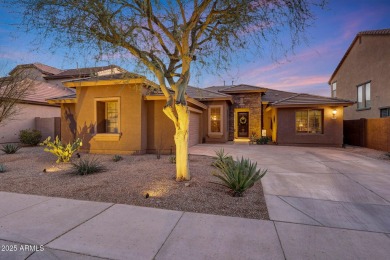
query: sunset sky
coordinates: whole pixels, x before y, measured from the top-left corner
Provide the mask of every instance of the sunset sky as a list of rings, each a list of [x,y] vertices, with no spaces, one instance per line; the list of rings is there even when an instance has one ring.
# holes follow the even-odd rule
[[[205,72],[193,76],[190,82],[192,86],[203,87],[215,85],[232,84],[246,84],[282,90],[315,94],[329,96],[330,92],[327,82],[339,62],[351,43],[356,34],[360,31],[390,28],[390,0],[330,0],[325,10],[316,11],[317,18],[313,26],[309,28],[306,35],[308,42],[296,48],[295,53],[290,53],[287,58],[280,58],[277,63],[267,55],[272,51],[269,47],[265,47],[263,57],[257,57],[254,61],[242,60],[235,61],[229,72],[221,72],[221,75],[211,75]],[[106,65],[110,62],[129,70],[133,68],[128,62],[118,60],[96,63],[92,57],[80,57],[66,49],[57,49],[54,53],[46,48],[35,49],[31,43],[35,35],[20,34],[15,25],[19,19],[10,9],[0,9],[0,76],[5,76],[15,65],[38,62],[62,69],[67,68],[84,67]]]

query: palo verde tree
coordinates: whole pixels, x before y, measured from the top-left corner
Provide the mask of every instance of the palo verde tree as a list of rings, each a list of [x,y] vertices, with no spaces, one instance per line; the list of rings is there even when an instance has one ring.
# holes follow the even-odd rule
[[[280,32],[289,32],[290,38],[289,45],[295,45],[306,28],[313,19],[313,6],[322,4],[323,0],[165,0],[15,0],[12,6],[13,10],[22,10],[24,19],[22,24],[29,30],[40,31],[42,36],[54,35],[56,45],[92,45],[101,52],[126,51],[153,73],[167,101],[163,111],[172,121],[176,129],[175,137],[176,151],[177,180],[190,180],[188,163],[189,112],[186,99],[186,89],[190,80],[191,66],[196,62],[201,65],[208,65],[212,68],[216,68],[218,64],[226,64],[233,55],[249,49],[257,49]]]

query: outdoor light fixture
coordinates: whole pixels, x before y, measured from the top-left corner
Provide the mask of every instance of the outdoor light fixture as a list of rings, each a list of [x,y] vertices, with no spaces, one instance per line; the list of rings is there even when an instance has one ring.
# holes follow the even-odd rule
[[[336,119],[337,110],[335,108],[332,112],[332,119]]]

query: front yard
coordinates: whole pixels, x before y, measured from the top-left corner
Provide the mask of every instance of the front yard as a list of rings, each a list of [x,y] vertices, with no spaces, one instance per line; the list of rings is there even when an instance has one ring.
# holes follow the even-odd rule
[[[196,155],[190,155],[190,170],[192,178],[186,186],[184,182],[175,182],[175,164],[170,163],[169,156],[162,156],[158,160],[155,155],[145,155],[123,156],[123,160],[116,162],[112,161],[113,155],[99,155],[81,154],[81,158],[94,157],[108,169],[104,172],[81,176],[73,173],[72,165],[68,163],[56,164],[56,157],[43,151],[43,147],[24,147],[15,154],[5,154],[0,151],[0,163],[6,166],[6,172],[0,174],[0,190],[11,192],[96,201],[116,203],[175,210],[260,219],[269,219],[262,188],[261,181],[257,182],[253,187],[244,193],[244,197],[232,197],[224,187],[211,183],[219,181],[210,174],[217,169],[211,165],[213,161],[211,157]],[[79,160],[75,155],[73,161]],[[146,199],[146,194],[150,195]]]

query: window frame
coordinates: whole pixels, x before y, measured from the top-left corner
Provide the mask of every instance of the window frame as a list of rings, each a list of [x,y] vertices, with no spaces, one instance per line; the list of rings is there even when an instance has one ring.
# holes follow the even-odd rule
[[[323,135],[324,133],[324,109],[310,108],[306,109],[299,109],[295,110],[295,133],[301,135],[308,135],[306,134],[313,135]],[[312,131],[309,131],[309,127],[310,123],[309,112],[312,111],[319,111],[321,116],[320,121],[321,119],[320,126],[321,130],[322,131],[313,133]],[[305,132],[296,130],[298,129],[297,120],[297,112],[301,112],[304,111],[307,113],[307,131]]]
[[[379,108],[380,112],[380,118],[386,118],[390,117],[390,107],[381,107],[383,108]],[[387,110],[387,116],[382,116],[382,112],[383,110]]]
[[[95,98],[94,101],[94,120],[95,124],[94,128],[95,136],[120,136],[121,134],[121,108],[120,97],[108,97],[106,98]],[[118,132],[116,133],[106,133],[108,132],[101,133],[103,132],[98,133],[97,125],[98,123],[98,102],[105,102],[103,103],[110,102],[117,102],[117,107],[118,113],[117,124]],[[107,111],[105,111],[105,118],[106,120],[106,115]],[[105,126],[105,130],[107,128],[106,124]]]
[[[357,99],[356,103],[357,107],[356,111],[362,110],[366,110],[371,109],[371,81],[367,81],[367,82],[360,84],[356,86]],[[359,105],[359,87],[362,87],[362,105],[360,108]],[[367,105],[368,101],[367,96],[367,86],[369,86],[369,94],[370,98],[369,101],[369,105]]]
[[[336,81],[332,83],[331,86],[331,96],[332,98],[336,98],[337,94],[337,81]]]
[[[223,105],[212,105],[208,106],[208,134],[211,135],[222,135],[223,133],[223,124],[224,120],[223,115]],[[220,131],[218,132],[212,132],[211,129],[211,112],[212,108],[220,108]]]

